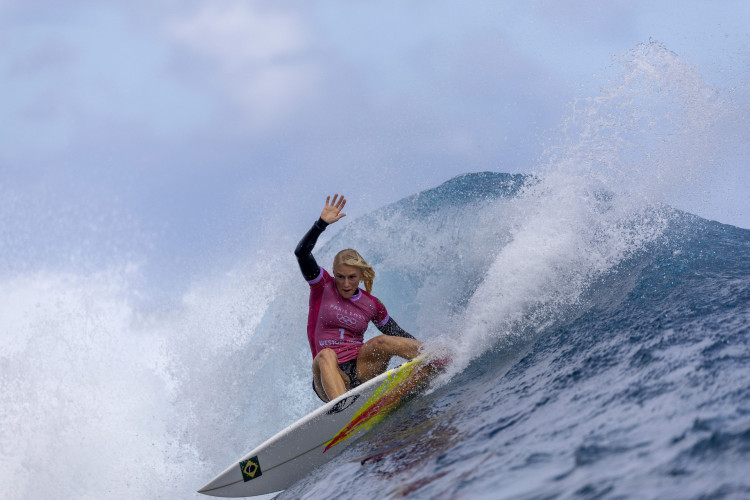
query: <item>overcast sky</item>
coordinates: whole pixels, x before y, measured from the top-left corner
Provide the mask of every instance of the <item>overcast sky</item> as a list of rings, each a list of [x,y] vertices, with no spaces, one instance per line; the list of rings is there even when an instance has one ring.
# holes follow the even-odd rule
[[[737,100],[740,115],[746,116],[750,75],[750,1],[732,1],[426,1],[91,1],[0,0],[0,248],[6,255],[4,273],[47,266],[91,265],[131,259],[179,272],[264,247],[260,239],[296,240],[317,215],[326,192],[344,191],[352,201],[349,213],[355,216],[467,172],[488,170],[530,173],[568,113],[573,99],[594,96],[619,69],[615,59],[653,38],[696,67],[706,84]],[[737,154],[712,181],[701,203],[682,208],[722,222],[750,228],[750,175],[745,154]],[[745,137],[750,124],[738,121]]]

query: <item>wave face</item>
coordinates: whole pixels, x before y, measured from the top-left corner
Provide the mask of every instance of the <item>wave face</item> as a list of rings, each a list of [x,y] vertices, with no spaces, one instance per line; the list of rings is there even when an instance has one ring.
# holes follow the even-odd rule
[[[372,261],[378,274],[374,288],[398,322],[427,342],[451,346],[457,352],[454,369],[431,394],[417,400],[333,462],[282,494],[281,498],[347,498],[354,490],[365,497],[482,498],[632,497],[636,498],[739,497],[750,495],[750,481],[744,473],[750,452],[750,231],[707,221],[670,208],[661,202],[682,190],[681,179],[698,179],[715,154],[714,137],[724,114],[722,102],[676,56],[655,42],[638,48],[623,60],[624,73],[596,99],[578,104],[565,128],[570,137],[550,153],[536,175],[523,177],[488,173],[467,175],[393,205],[342,229],[319,254],[326,263],[337,249],[352,245]]]
[[[623,60],[623,74],[597,98],[576,103],[561,140],[533,175],[470,173],[359,218],[329,227],[314,255],[326,267],[340,248],[355,247],[376,267],[375,292],[399,324],[426,343],[450,346],[456,354],[452,370],[426,395],[416,398],[341,455],[282,494],[281,498],[410,498],[723,498],[750,497],[750,341],[750,231],[708,221],[670,208],[667,202],[711,165],[717,149],[739,146],[712,138],[726,128],[725,105],[673,54],[654,43],[640,47]],[[166,307],[149,303],[138,267],[126,266],[85,274],[31,271],[0,281],[0,317],[5,331],[0,348],[0,481],[8,498],[199,498],[194,491],[239,456],[319,405],[310,388],[310,355],[305,332],[308,292],[290,248],[272,248],[224,274],[196,284]]]
[[[559,496],[664,498],[745,496],[750,490],[745,470],[750,454],[750,232],[663,208],[633,209],[628,214],[615,207],[615,197],[602,194],[589,200],[591,211],[574,211],[584,219],[571,222],[571,214],[538,214],[529,208],[543,205],[537,178],[485,173],[463,176],[363,219],[330,241],[325,250],[339,248],[342,239],[368,249],[379,275],[376,286],[394,316],[426,340],[450,345],[459,351],[459,363],[449,381],[413,403],[336,460],[283,494],[281,498],[324,497],[334,482],[340,499],[355,491],[367,496],[435,498],[551,498]],[[389,227],[393,237],[378,238]],[[560,228],[562,218],[572,223]]]

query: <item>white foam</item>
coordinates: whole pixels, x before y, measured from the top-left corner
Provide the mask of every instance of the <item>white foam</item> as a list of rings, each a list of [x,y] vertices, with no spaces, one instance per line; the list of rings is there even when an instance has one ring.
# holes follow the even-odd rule
[[[567,123],[561,145],[553,150],[538,173],[539,183],[529,187],[509,205],[500,207],[517,220],[510,243],[497,249],[494,261],[463,315],[456,370],[507,336],[527,334],[548,325],[577,305],[588,284],[661,235],[668,223],[669,211],[663,204],[670,201],[675,194],[691,187],[711,165],[713,150],[711,140],[723,111],[722,105],[693,68],[655,41],[639,47],[623,58],[623,74],[599,96],[578,104]]]
[[[230,452],[227,436],[239,431],[226,424],[248,399],[246,386],[231,383],[241,369],[252,375],[253,351],[247,355],[246,363],[231,354],[245,350],[276,289],[262,265],[233,272],[214,283],[204,283],[187,292],[182,306],[165,311],[154,307],[145,312],[134,305],[144,302],[133,286],[139,270],[127,267],[87,276],[70,273],[38,272],[0,281],[0,315],[3,319],[0,352],[1,401],[0,434],[2,465],[0,476],[6,498],[113,498],[190,497],[210,472],[226,465],[223,461]]]

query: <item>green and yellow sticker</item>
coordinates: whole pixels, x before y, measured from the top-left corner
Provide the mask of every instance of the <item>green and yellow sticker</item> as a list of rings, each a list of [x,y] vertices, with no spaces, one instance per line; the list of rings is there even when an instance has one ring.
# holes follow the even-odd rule
[[[257,455],[247,460],[240,462],[240,466],[242,473],[244,483],[258,477],[262,475],[262,472]]]

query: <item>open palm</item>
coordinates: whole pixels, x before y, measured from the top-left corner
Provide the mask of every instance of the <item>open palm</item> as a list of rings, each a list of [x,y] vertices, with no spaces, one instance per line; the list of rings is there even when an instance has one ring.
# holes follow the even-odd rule
[[[327,196],[325,206],[321,214],[321,219],[329,224],[334,223],[347,215],[341,212],[347,202],[343,195],[339,198],[338,194],[335,194],[332,201],[330,196]]]

